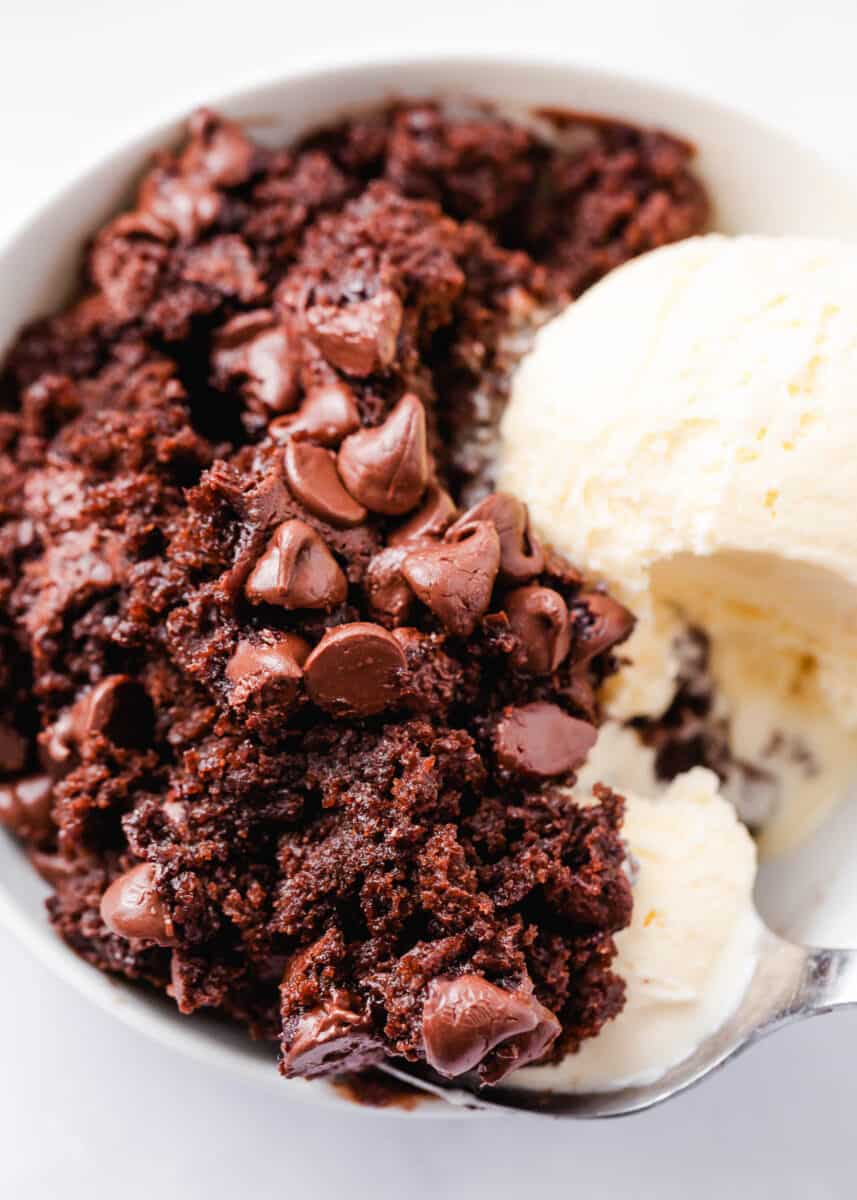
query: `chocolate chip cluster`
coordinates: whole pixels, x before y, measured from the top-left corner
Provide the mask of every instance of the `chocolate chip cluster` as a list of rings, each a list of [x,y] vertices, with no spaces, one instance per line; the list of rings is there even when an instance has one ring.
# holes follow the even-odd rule
[[[298,412],[285,425],[279,417],[274,437],[283,442],[282,475],[291,497],[311,515],[337,529],[351,529],[379,516],[408,517],[387,534],[387,544],[369,560],[364,577],[364,605],[374,620],[337,624],[313,647],[294,634],[269,642],[242,641],[225,668],[231,686],[243,696],[274,681],[297,703],[301,689],[314,704],[333,716],[366,717],[396,706],[402,697],[407,668],[406,652],[428,635],[411,626],[417,604],[424,605],[444,635],[468,638],[495,602],[517,643],[515,653],[522,668],[536,676],[551,676],[571,654],[584,675],[587,663],[629,635],[631,615],[604,593],[579,593],[575,602],[576,622],[561,592],[532,582],[546,571],[546,554],[529,529],[525,506],[511,496],[493,493],[462,515],[435,476],[427,449],[426,416],[422,402],[413,394],[404,394],[381,423],[345,434],[326,425],[319,445],[306,415],[317,411],[319,396],[311,391]],[[348,594],[347,576],[321,534],[297,516],[277,524],[243,587],[250,605],[329,613],[343,606]],[[498,754],[504,765],[540,779],[560,775],[578,765],[594,740],[594,731],[545,703],[522,710],[510,710],[497,731]],[[342,382],[337,391],[355,414],[358,407]],[[341,359],[337,342],[327,349],[334,361]],[[324,384],[320,399],[324,403],[332,388]],[[375,338],[374,325],[363,337]]]
[[[490,492],[490,438],[516,354],[551,308],[625,256],[698,227],[706,208],[680,142],[627,127],[587,126],[577,149],[565,149],[480,109],[453,117],[432,105],[399,104],[322,131],[292,148],[266,150],[211,112],[194,116],[185,147],[159,156],[140,184],[135,207],[98,231],[88,251],[83,292],[68,309],[25,330],[0,375],[0,821],[19,835],[52,890],[48,911],[61,936],[95,966],[166,989],[184,1014],[211,1007],[279,1044],[284,1074],[313,1076],[402,1056],[448,1076],[475,1069],[490,1083],[525,1063],[573,1049],[622,1007],[623,985],[611,971],[615,934],[630,918],[619,798],[604,789],[583,805],[565,789],[596,738],[598,689],[632,624],[629,613],[538,539],[518,498]]]

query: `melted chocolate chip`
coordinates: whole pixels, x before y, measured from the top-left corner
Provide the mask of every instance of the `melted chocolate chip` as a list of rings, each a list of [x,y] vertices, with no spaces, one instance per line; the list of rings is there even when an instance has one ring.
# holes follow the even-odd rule
[[[508,709],[498,724],[495,733],[495,746],[498,762],[505,768],[530,779],[547,779],[571,772],[583,762],[596,740],[597,732],[593,725],[570,716],[557,706],[546,702],[537,701],[522,707]]]
[[[282,1073],[287,1077],[300,1076],[311,1078],[334,1071],[359,1070],[382,1057],[382,1043],[373,1032],[368,1015],[351,1007],[349,996],[339,991],[324,1003],[312,1009],[299,1018],[281,1062]]]
[[[568,611],[562,596],[552,589],[535,585],[530,585],[513,590],[507,595],[504,605],[513,631],[520,640],[524,664],[528,671],[538,675],[549,674],[556,670],[568,653],[571,641],[571,625]]]
[[[335,455],[329,450],[306,441],[292,439],[286,445],[284,455],[286,479],[293,494],[312,513],[336,527],[351,528],[363,522],[367,515],[366,509],[355,500],[344,487],[337,470]]]
[[[330,364],[348,374],[362,378],[391,365],[396,355],[396,345],[403,314],[401,302],[393,291],[385,289],[369,300],[353,302],[342,307],[331,305],[317,305],[309,309],[306,318],[308,334]]]
[[[245,594],[252,604],[265,603],[291,609],[314,609],[331,610],[346,599],[347,582],[344,574],[320,535],[302,520],[292,519],[281,524],[273,534],[263,554],[252,571],[245,586]]]
[[[243,396],[261,408],[276,413],[283,413],[292,408],[297,398],[300,361],[298,342],[284,324],[278,324],[269,310],[240,314],[225,324],[215,335],[212,353],[215,380],[221,384],[238,379]]]
[[[536,1063],[543,1059],[561,1032],[561,1025],[557,1017],[530,995],[525,1001],[533,1006],[534,1027],[529,1031],[501,1042],[480,1070],[480,1076],[485,1083],[496,1084],[512,1072],[532,1063]]]
[[[269,426],[269,432],[275,440],[285,441],[294,436],[300,434],[324,446],[335,447],[348,435],[360,428],[359,412],[353,392],[342,382],[336,381],[316,386],[310,390],[299,409],[294,415],[276,418]]]
[[[120,747],[139,747],[147,745],[151,740],[153,729],[153,711],[148,695],[140,684],[126,675],[113,675],[104,679],[76,703],[73,710],[74,736],[79,743],[92,734],[100,734]]]
[[[388,541],[390,546],[398,546],[425,538],[440,538],[456,514],[456,507],[449,494],[433,481],[428,485],[423,502],[418,510],[405,522],[390,534]]]
[[[556,1017],[530,994],[507,991],[475,974],[467,974],[457,978],[436,980],[431,987],[423,1011],[423,1035],[427,1063],[445,1077],[454,1077],[475,1069],[491,1055],[493,1060],[486,1063],[481,1073],[486,1081],[496,1083],[510,1072],[543,1056],[560,1032],[560,1025]]]
[[[394,636],[380,625],[366,622],[356,622],[327,630],[322,639],[308,657],[304,667],[307,693],[319,707],[336,716],[354,715],[361,717],[372,715],[396,704],[401,688],[400,676],[406,665],[403,651]]]
[[[405,548],[388,546],[373,557],[369,564],[363,581],[371,614],[377,620],[389,628],[406,624],[415,596],[402,574],[402,563],[407,552]]]
[[[524,583],[537,575],[544,569],[545,557],[541,544],[530,531],[527,507],[514,496],[504,493],[492,493],[460,517],[450,531],[465,527],[474,521],[490,521],[496,529],[500,540],[500,577],[508,583]]]
[[[458,636],[469,636],[489,606],[500,560],[500,544],[496,528],[488,521],[476,521],[469,525],[458,525],[448,532],[443,542],[418,546],[407,553],[402,566],[402,574],[418,597],[438,618],[449,632]]]
[[[302,667],[310,651],[310,646],[305,640],[295,635],[287,635],[271,643],[254,643],[243,639],[227,664],[226,675],[232,686],[230,702],[238,706],[251,696],[271,687],[275,687],[277,697],[282,703],[291,704],[296,698],[303,675]]]
[[[52,815],[53,781],[48,775],[40,774],[10,782],[0,783],[0,824],[20,837],[35,840],[41,840],[49,836],[53,829]]]
[[[427,451],[425,411],[420,400],[411,393],[401,399],[381,425],[354,433],[345,440],[339,452],[338,461],[339,473],[349,492],[370,510],[389,515],[401,515],[411,510],[421,498],[428,479],[429,467]]]
[[[100,910],[103,922],[114,934],[127,939],[144,939],[165,947],[173,944],[174,938],[172,924],[163,902],[157,891],[155,867],[149,863],[141,863],[114,880],[102,896]]]
[[[38,736],[39,750],[44,765],[56,778],[70,769],[77,754],[90,736],[101,735],[123,748],[140,748],[151,743],[154,720],[151,702],[143,687],[127,675],[113,675],[104,679],[84,694],[71,708],[64,711],[53,725]]]
[[[573,607],[573,642],[571,652],[571,661],[578,665],[588,662],[597,655],[626,640],[634,628],[635,621],[633,615],[625,607],[608,595],[598,592],[586,592],[579,595]]]

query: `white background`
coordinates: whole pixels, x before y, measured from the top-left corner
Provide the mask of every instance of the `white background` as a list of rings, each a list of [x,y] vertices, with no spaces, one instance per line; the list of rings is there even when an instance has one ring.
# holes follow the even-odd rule
[[[0,930],[0,1199],[253,1200],[257,1197],[334,1198],[549,1197],[776,1200],[838,1200],[857,1194],[857,1012],[785,1031],[674,1105],[631,1120],[590,1125],[513,1120],[421,1122],[294,1107],[274,1087],[254,1086],[170,1055],[101,1015],[48,973]],[[0,0],[0,239],[57,185],[126,135],[236,85],[275,75],[293,62],[356,49],[506,48],[541,50],[687,85],[767,116],[857,172],[857,7],[852,0],[748,0],[701,4],[688,0],[525,0],[432,0],[424,6],[378,0],[150,0],[134,5],[115,0]]]

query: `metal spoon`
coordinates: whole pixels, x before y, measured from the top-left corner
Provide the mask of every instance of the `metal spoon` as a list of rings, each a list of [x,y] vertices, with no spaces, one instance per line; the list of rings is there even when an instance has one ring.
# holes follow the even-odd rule
[[[428,1080],[414,1070],[387,1063],[382,1068],[387,1074],[456,1106],[489,1111],[522,1111],[573,1119],[613,1117],[631,1114],[663,1102],[692,1086],[763,1037],[796,1020],[828,1013],[839,1007],[857,1004],[857,949],[820,949],[793,945],[764,928],[760,938],[757,966],[739,1007],[721,1028],[704,1041],[690,1056],[652,1083],[592,1093],[532,1092],[503,1085],[479,1089],[477,1079],[464,1076],[447,1085],[437,1075]]]

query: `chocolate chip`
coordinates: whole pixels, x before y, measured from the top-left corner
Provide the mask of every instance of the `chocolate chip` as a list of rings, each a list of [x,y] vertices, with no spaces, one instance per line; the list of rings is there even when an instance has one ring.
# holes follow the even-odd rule
[[[578,665],[589,662],[592,658],[627,639],[634,627],[635,621],[633,615],[623,606],[611,597],[601,592],[585,592],[578,596],[573,608],[573,642],[571,652],[571,661]]]
[[[407,552],[406,548],[388,546],[370,560],[363,582],[371,615],[389,628],[405,624],[414,600],[413,592],[402,574],[402,562]]]
[[[450,633],[460,636],[469,636],[488,608],[500,560],[500,544],[496,528],[488,521],[476,521],[469,525],[458,525],[448,532],[443,542],[419,546],[409,551],[402,564],[402,573],[418,597],[438,618]]]
[[[90,735],[99,734],[121,747],[140,747],[150,743],[153,730],[153,712],[151,702],[142,685],[125,675],[113,675],[102,680],[76,703],[72,711],[73,721],[73,737],[80,744]]]
[[[245,702],[249,697],[274,687],[278,701],[289,706],[296,698],[303,675],[302,667],[310,651],[310,646],[305,640],[295,635],[286,635],[271,643],[255,643],[243,639],[226,665],[226,677],[233,686],[229,698],[233,705],[237,706]]]
[[[101,917],[104,923],[114,934],[127,939],[145,939],[163,946],[171,946],[175,940],[172,923],[157,889],[155,867],[150,863],[141,863],[114,880],[102,896],[100,906]]]
[[[299,519],[292,519],[279,525],[245,584],[245,594],[252,604],[265,603],[291,609],[314,609],[331,610],[346,599],[348,581],[321,536],[307,524]]]
[[[336,527],[349,528],[360,524],[367,516],[366,509],[355,500],[344,487],[337,470],[335,457],[331,451],[306,441],[292,439],[286,445],[284,455],[286,479],[293,494],[312,513]]]
[[[593,725],[570,716],[557,706],[546,702],[538,701],[522,707],[508,709],[498,724],[495,733],[495,747],[499,763],[508,770],[529,778],[546,779],[565,774],[573,770],[583,762],[596,740],[597,732]]]
[[[428,479],[429,467],[427,451],[425,411],[420,400],[414,394],[406,394],[399,401],[381,425],[359,431],[346,438],[339,452],[338,461],[339,473],[349,492],[370,510],[388,515],[401,515],[411,510],[420,500]]]
[[[126,675],[115,675],[107,677],[85,693],[38,737],[40,756],[47,769],[56,777],[68,771],[89,736],[102,735],[121,748],[142,748],[151,742],[154,729],[154,715],[150,699],[141,685]]]
[[[449,494],[434,481],[428,485],[423,502],[418,510],[405,522],[390,534],[388,541],[390,546],[398,546],[425,538],[440,538],[456,514],[456,507]]]
[[[507,1040],[498,1045],[488,1062],[484,1063],[479,1073],[484,1083],[496,1084],[512,1072],[532,1063],[537,1063],[543,1059],[561,1032],[561,1024],[555,1015],[530,995],[526,1000],[534,1007],[535,1026],[529,1031]]]
[[[558,1019],[531,994],[507,991],[475,974],[467,974],[454,979],[435,980],[431,987],[423,1009],[422,1027],[426,1058],[429,1065],[444,1076],[453,1077],[474,1070],[494,1051],[493,1061],[486,1064],[481,1074],[486,1081],[496,1083],[511,1071],[542,1057],[558,1035],[561,1029]]]
[[[545,557],[540,543],[530,531],[527,507],[514,496],[504,493],[492,493],[460,517],[451,528],[450,532],[476,521],[490,521],[496,529],[499,536],[501,549],[500,568],[500,577],[509,583],[524,583],[537,575],[544,569]]]
[[[571,626],[568,609],[561,595],[552,589],[534,584],[512,590],[506,597],[504,604],[512,629],[521,642],[524,664],[531,673],[541,675],[553,673],[568,654],[571,640]]]
[[[298,342],[285,325],[277,322],[269,310],[261,310],[238,315],[220,328],[215,336],[212,351],[212,363],[215,383],[222,387],[235,379],[239,382],[242,396],[267,412],[281,413],[289,411],[297,400],[300,362]]]
[[[47,774],[40,774],[10,782],[0,783],[0,824],[18,836],[26,839],[41,840],[49,836],[53,829],[52,813],[53,791],[53,781]]]
[[[397,340],[403,317],[402,304],[395,292],[386,288],[369,300],[353,302],[342,307],[331,305],[316,305],[308,310],[306,320],[309,336],[330,364],[348,374],[363,377],[389,366],[395,358]]]
[[[360,428],[359,410],[352,391],[344,383],[337,381],[316,386],[308,392],[298,411],[293,415],[277,418],[269,425],[269,432],[275,440],[285,441],[299,433],[323,446],[336,446],[348,435]]]
[[[405,666],[404,654],[395,637],[380,625],[364,622],[357,622],[329,629],[307,659],[304,667],[307,692],[313,701],[324,710],[337,716],[352,715],[361,717],[375,714],[395,704],[400,694],[400,676]]]
[[[368,1015],[350,1006],[350,998],[344,992],[337,992],[323,1004],[311,1009],[299,1018],[281,1062],[282,1073],[287,1077],[300,1076],[311,1078],[333,1072],[358,1070],[382,1058],[382,1043],[374,1033]]]

